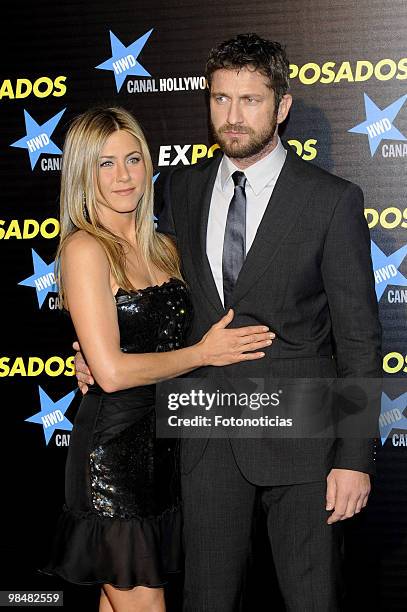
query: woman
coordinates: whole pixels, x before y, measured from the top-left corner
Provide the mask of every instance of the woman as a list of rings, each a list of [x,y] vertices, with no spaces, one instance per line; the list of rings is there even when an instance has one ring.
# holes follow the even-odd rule
[[[61,233],[58,253],[60,302],[70,314],[81,346],[96,381],[81,402],[71,437],[66,469],[66,505],[59,523],[52,561],[45,570],[78,584],[102,584],[100,610],[104,612],[139,611],[163,612],[165,608],[163,586],[166,574],[180,569],[180,514],[175,445],[155,438],[154,383],[184,374],[204,365],[219,366],[262,357],[261,349],[271,343],[271,334],[262,326],[226,330],[233,317],[231,310],[194,346],[181,348],[192,312],[187,289],[182,280],[177,252],[169,238],[154,232],[152,200],[152,162],[142,130],[130,113],[119,108],[89,110],[76,119],[69,129],[64,146],[61,189]]]

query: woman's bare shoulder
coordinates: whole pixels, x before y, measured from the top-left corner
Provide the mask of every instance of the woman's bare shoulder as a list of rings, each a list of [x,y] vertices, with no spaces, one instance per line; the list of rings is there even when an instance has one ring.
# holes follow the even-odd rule
[[[77,230],[70,234],[66,239],[64,244],[64,248],[68,248],[81,247],[85,248],[89,246],[91,248],[93,244],[94,247],[99,246],[101,249],[101,246],[97,239],[91,234],[84,230]]]
[[[62,251],[62,255],[68,258],[81,256],[84,257],[90,257],[94,256],[99,258],[100,257],[107,260],[104,249],[97,239],[89,233],[84,230],[78,230],[70,235],[65,242]]]

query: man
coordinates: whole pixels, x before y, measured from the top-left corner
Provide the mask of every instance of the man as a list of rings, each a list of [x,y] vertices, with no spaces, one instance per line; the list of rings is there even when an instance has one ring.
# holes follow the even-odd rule
[[[262,322],[276,333],[276,339],[263,359],[226,367],[227,374],[235,378],[251,377],[312,378],[381,376],[380,332],[370,256],[369,232],[363,215],[363,196],[360,188],[303,161],[278,139],[278,125],[287,118],[292,99],[288,91],[289,64],[281,45],[247,33],[228,40],[210,52],[207,68],[212,131],[224,154],[191,167],[175,169],[166,188],[166,206],[159,219],[159,231],[176,236],[186,280],[192,293],[195,315],[189,343],[197,342],[206,330],[223,315],[226,307],[234,307],[234,327]],[[249,550],[255,500],[260,496],[267,518],[268,533],[280,586],[288,611],[331,611],[340,610],[340,521],[352,516],[366,505],[370,488],[369,475],[373,470],[373,443],[365,439],[283,439],[184,440],[182,450],[182,481],[186,562],[184,609],[188,612],[232,612],[240,608]],[[201,376],[212,375],[208,368]]]

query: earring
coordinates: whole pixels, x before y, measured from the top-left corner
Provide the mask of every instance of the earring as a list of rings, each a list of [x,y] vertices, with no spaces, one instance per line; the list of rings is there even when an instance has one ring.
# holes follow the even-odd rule
[[[87,220],[88,214],[86,206],[86,194],[84,191],[82,195],[82,201],[83,215]]]

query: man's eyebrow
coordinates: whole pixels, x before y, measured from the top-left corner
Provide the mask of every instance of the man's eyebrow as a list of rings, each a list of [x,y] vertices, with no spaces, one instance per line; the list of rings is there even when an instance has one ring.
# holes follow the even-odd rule
[[[243,98],[244,97],[264,97],[264,94],[258,93],[254,93],[248,92],[246,93],[242,93],[239,97]],[[212,93],[211,91],[211,96],[222,96],[229,97],[229,95],[228,94],[221,91],[213,91]]]

